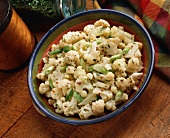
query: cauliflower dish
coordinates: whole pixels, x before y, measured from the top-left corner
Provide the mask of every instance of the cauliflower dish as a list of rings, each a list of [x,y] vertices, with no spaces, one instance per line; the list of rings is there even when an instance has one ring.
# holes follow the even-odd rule
[[[71,116],[75,115],[82,119],[87,119],[91,117],[103,116],[107,113],[115,110],[126,101],[132,92],[138,90],[138,85],[143,75],[142,48],[143,46],[141,42],[135,41],[134,35],[129,33],[121,26],[112,26],[105,20],[101,19],[91,24],[85,25],[82,31],[70,31],[63,35],[61,40],[57,44],[53,43],[46,56],[42,58],[43,66],[37,75],[37,77],[40,81],[39,89],[39,93],[43,95],[47,98],[48,102],[54,109],[56,113],[65,115],[66,116]]]

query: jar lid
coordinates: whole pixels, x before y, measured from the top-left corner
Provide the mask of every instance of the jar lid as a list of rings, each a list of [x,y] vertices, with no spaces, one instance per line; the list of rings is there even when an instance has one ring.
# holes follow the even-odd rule
[[[0,34],[4,32],[5,28],[6,29],[10,22],[12,14],[12,9],[10,4],[8,0],[0,0]]]

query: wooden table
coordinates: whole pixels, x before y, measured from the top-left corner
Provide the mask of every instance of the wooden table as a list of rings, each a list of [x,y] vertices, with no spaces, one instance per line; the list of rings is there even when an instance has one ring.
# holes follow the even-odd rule
[[[148,86],[140,98],[127,110],[123,113],[119,115],[114,118],[104,122],[92,125],[80,126],[76,126],[59,123],[52,120],[39,114],[32,105],[32,101],[28,90],[27,81],[27,74],[28,66],[18,71],[9,73],[0,72],[0,137],[14,138],[45,138],[68,137],[73,138],[86,137],[90,138],[99,137],[109,138],[113,137],[124,138],[154,138],[158,137],[163,138],[170,138],[170,85],[154,71],[150,82]],[[42,29],[42,32],[34,32],[39,41],[45,33]],[[92,9],[92,5],[91,0],[87,0],[87,9]]]

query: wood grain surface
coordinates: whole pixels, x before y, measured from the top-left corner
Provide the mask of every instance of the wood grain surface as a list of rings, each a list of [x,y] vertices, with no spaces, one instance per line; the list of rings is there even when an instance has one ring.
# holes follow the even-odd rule
[[[18,71],[14,72],[0,72],[0,137],[5,138],[68,138],[66,137],[73,138],[126,138],[170,138],[170,86],[155,70],[148,86],[140,98],[127,110],[121,114],[111,119],[104,122],[92,125],[80,126],[69,125],[57,122],[50,119],[39,114],[32,105],[32,101],[28,90],[27,81],[27,74],[28,66]],[[39,41],[45,33],[42,29],[42,32],[34,32]],[[87,0],[87,9],[93,9],[92,5],[91,0]]]

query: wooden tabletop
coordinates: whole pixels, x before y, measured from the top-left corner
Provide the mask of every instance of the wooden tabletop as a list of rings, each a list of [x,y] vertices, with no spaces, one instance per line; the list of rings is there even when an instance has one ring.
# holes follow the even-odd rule
[[[60,123],[43,116],[38,113],[33,106],[31,98],[29,92],[27,82],[27,74],[28,66],[18,71],[9,73],[0,72],[0,137],[6,138],[49,138],[68,137],[73,138],[78,137],[98,138],[102,137],[107,138],[155,138],[170,138],[170,85],[154,70],[153,75],[148,86],[140,98],[127,110],[114,118],[98,124],[82,126],[77,126]],[[45,33],[45,30],[37,32],[33,31],[39,41]],[[93,9],[92,5],[91,0],[87,0],[87,9]]]

